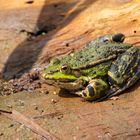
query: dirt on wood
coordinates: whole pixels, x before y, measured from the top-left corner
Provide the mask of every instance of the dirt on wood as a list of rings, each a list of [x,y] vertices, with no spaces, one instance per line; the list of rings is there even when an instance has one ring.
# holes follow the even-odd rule
[[[62,140],[121,140],[127,139],[130,140],[140,140],[140,110],[139,108],[140,104],[139,100],[140,96],[140,83],[138,80],[137,84],[128,90],[116,100],[109,100],[102,102],[96,104],[82,101],[80,97],[74,96],[67,93],[61,95],[58,88],[41,83],[37,80],[38,76],[32,71],[40,71],[46,66],[51,58],[67,55],[80,49],[88,42],[99,36],[100,36],[110,33],[123,33],[127,36],[125,42],[140,45],[140,0],[134,0],[74,0],[72,1],[60,0],[7,0],[7,1],[1,0],[0,3],[1,7],[0,12],[0,32],[0,75],[1,81],[10,80],[11,87],[2,94],[5,96],[0,96],[0,109],[11,110],[16,110],[39,125],[45,130],[49,131],[53,135]],[[0,113],[0,140],[12,140],[16,139],[23,140],[39,140],[44,139],[23,125],[11,120],[10,120]],[[14,86],[15,91],[11,90]],[[17,79],[14,82],[13,79]]]

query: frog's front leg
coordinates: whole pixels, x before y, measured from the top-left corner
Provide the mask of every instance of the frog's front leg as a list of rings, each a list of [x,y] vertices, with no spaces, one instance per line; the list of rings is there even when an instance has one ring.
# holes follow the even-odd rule
[[[80,91],[82,92],[77,92],[76,94],[81,96],[85,99],[89,101],[94,101],[105,96],[107,91],[108,91],[108,87],[109,88],[107,83],[101,79],[94,79],[92,80],[91,80],[85,89],[86,90]]]

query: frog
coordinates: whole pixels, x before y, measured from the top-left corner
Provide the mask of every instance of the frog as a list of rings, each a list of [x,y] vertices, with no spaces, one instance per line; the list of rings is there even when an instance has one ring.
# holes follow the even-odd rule
[[[53,58],[47,66],[42,73],[41,77],[45,80],[46,83],[66,90],[70,93],[83,97],[85,100],[90,101],[97,102],[105,100],[118,95],[136,83],[140,78],[140,49],[132,44],[124,43],[125,35],[121,33],[111,34],[99,37],[91,41],[87,44],[79,51],[77,51],[69,55],[58,58]]]

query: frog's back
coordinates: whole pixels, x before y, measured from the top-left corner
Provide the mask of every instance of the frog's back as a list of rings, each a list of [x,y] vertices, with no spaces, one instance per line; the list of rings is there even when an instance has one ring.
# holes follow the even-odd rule
[[[73,53],[72,55],[67,56],[63,58],[62,57],[61,63],[63,64],[67,64],[71,66],[72,67],[80,67],[84,65],[86,65],[92,62],[100,59],[109,57],[110,55],[117,54],[115,53],[119,51],[119,52],[123,51],[122,52],[131,47],[133,45],[130,45],[122,43],[101,43],[103,44],[94,45],[96,44],[92,45],[90,43],[90,46],[86,47],[84,47],[81,51]]]

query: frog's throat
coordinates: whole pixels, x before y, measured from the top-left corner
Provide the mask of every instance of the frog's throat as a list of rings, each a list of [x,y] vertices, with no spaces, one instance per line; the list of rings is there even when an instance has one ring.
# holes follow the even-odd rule
[[[50,79],[52,80],[47,79],[49,80],[45,80],[46,83],[50,85],[55,85],[57,87],[68,90],[69,91],[75,91],[85,89],[85,87],[86,81],[85,81],[81,79],[74,81],[64,81],[56,80]]]

